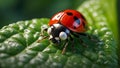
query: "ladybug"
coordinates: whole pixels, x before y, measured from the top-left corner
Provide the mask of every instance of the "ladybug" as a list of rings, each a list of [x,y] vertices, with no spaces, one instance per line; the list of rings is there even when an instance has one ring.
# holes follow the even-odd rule
[[[49,36],[49,40],[50,40],[54,43],[58,44],[63,40],[67,40],[68,42],[68,38],[72,38],[72,35],[76,36],[80,35],[78,34],[84,35],[84,33],[87,29],[86,30],[86,25],[87,23],[83,15],[79,12],[75,10],[68,9],[60,12],[59,12],[53,16],[50,20],[48,24],[50,27],[49,28],[45,27],[44,26],[44,30],[46,30]],[[63,52],[62,52],[63,54],[65,50],[67,45],[69,44],[67,43],[66,42],[64,49],[63,47]]]

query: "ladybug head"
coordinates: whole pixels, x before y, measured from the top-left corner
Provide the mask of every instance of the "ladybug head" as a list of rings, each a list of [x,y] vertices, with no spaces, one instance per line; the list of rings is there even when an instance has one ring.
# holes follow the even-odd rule
[[[66,40],[67,39],[70,32],[68,29],[59,23],[55,24],[54,24],[48,28],[47,33],[49,34],[49,38],[52,42],[57,44],[60,43],[61,40]]]

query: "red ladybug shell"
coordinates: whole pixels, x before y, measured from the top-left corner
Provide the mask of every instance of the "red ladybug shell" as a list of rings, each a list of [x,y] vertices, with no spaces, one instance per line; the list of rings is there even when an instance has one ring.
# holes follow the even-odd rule
[[[79,12],[75,10],[71,10],[67,9],[69,10],[65,10],[54,15],[51,19],[49,23],[49,26],[51,26],[56,23],[60,23],[61,24],[70,30],[74,32],[79,32],[77,33],[85,32],[86,31],[85,27],[86,25],[86,21],[82,14]]]

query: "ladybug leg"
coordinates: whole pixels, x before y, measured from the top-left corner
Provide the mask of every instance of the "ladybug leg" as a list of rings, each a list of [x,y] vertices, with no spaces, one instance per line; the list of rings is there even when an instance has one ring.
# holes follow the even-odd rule
[[[72,47],[71,45],[72,49],[72,51],[75,52],[74,49],[75,51],[74,46],[74,42],[75,44],[74,40],[70,34],[69,38],[70,36],[70,41],[73,41],[71,43]]]
[[[50,36],[46,36],[42,37],[42,38],[37,40],[37,44],[38,43],[45,39],[49,37]]]
[[[84,41],[80,38],[79,40],[82,44],[84,47],[88,47],[88,45],[84,43]]]
[[[72,33],[73,35],[77,37],[84,47],[88,47],[88,45],[84,43],[84,42],[80,37],[80,35],[88,37],[90,40],[90,36],[85,33]]]
[[[95,39],[91,36],[85,33],[79,33],[80,35],[85,36],[92,41],[96,42],[99,41]],[[84,41],[80,39],[80,42],[86,47],[87,47],[89,46],[85,44]]]
[[[66,42],[62,51],[62,54],[64,54],[68,45],[68,39],[67,42]]]
[[[89,38],[90,40],[91,38],[91,36],[87,35],[89,34],[83,33],[77,33],[83,36],[85,36]]]
[[[95,42],[96,42],[98,41],[91,36],[85,33],[79,33],[80,35],[88,37],[89,39]]]
[[[64,54],[68,45],[69,41],[68,43],[68,38],[67,40],[62,51],[62,54]],[[70,36],[72,35],[69,35],[70,39],[70,41],[73,41],[71,43],[72,47],[72,51],[74,51],[74,44],[73,46],[74,42],[74,39]]]
[[[44,32],[47,32],[48,28],[48,26],[47,25],[43,25],[42,27],[41,25],[41,31],[40,36],[44,36]]]
[[[79,36],[79,41],[81,42],[84,47],[88,47],[88,45],[84,43],[84,42]],[[89,38],[90,39],[91,38],[88,34],[84,33],[80,33],[78,34]]]
[[[47,32],[48,28],[47,25],[42,25],[44,26],[41,26],[40,39],[37,40],[38,44],[41,40],[43,40],[47,38],[49,37],[47,36],[45,36],[44,33]]]

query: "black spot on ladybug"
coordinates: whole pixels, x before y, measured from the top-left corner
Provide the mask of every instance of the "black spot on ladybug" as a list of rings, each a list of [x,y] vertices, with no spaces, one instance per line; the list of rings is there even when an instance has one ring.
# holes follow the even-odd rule
[[[80,20],[75,16],[74,15],[74,19],[77,24],[80,25]]]
[[[76,29],[75,25],[74,28],[75,29]]]
[[[74,13],[68,12],[67,11],[67,15],[72,16],[73,14]]]

